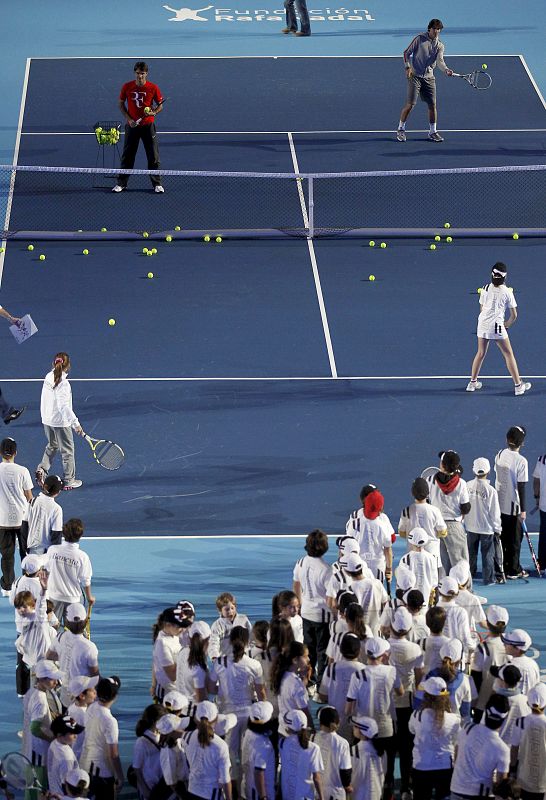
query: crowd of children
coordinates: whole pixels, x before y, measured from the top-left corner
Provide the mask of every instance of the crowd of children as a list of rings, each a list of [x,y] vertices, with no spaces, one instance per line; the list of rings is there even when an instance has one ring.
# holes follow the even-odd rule
[[[217,597],[218,618],[208,624],[187,598],[161,611],[153,628],[151,703],[138,720],[132,764],[124,769],[119,756],[119,728],[112,709],[121,686],[120,678],[101,674],[97,647],[88,638],[89,613],[93,603],[91,562],[79,545],[84,530],[80,519],[64,520],[55,498],[63,486],[53,475],[43,479],[42,495],[32,500],[30,476],[24,467],[13,470],[17,447],[11,438],[1,442],[0,505],[9,491],[21,493],[13,522],[13,551],[19,535],[23,575],[15,579],[12,555],[3,561],[2,586],[15,609],[17,665],[16,689],[23,702],[22,748],[53,797],[113,800],[124,783],[131,782],[141,800],[167,800],[171,798],[246,800],[393,800],[396,791],[401,800],[464,800],[498,796],[537,800],[546,796],[546,689],[535,660],[527,655],[533,642],[526,630],[509,628],[509,611],[501,605],[490,605],[474,591],[480,547],[484,585],[527,576],[520,563],[521,527],[526,508],[527,463],[520,452],[526,430],[516,425],[507,432],[507,446],[495,458],[496,487],[489,483],[490,463],[483,457],[473,461],[474,479],[464,482],[457,452],[442,451],[438,470],[412,483],[413,503],[402,510],[396,532],[386,515],[382,493],[371,483],[360,491],[361,507],[349,516],[345,534],[336,540],[337,560],[328,562],[329,536],[317,529],[307,536],[304,555],[294,564],[291,587],[274,595],[270,618],[251,622],[227,590]],[[393,547],[397,532],[408,545],[394,569]],[[541,459],[535,471],[534,494],[539,502],[543,488]]]

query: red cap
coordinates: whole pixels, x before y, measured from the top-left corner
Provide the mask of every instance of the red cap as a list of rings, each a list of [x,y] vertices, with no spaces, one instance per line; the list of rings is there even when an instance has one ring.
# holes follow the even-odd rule
[[[384,496],[377,490],[375,490],[366,496],[364,506],[364,513],[367,519],[372,520],[379,516],[383,509],[384,505]]]

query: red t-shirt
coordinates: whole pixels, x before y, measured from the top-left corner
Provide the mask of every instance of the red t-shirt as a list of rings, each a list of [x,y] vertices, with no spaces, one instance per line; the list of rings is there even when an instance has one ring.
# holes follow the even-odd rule
[[[134,80],[124,84],[121,89],[120,94],[120,100],[126,102],[129,116],[135,121],[141,119],[140,125],[149,125],[155,121],[155,117],[151,116],[144,116],[144,108],[148,106],[152,108],[153,100],[157,106],[164,100],[158,86],[148,81],[142,86],[138,86]]]

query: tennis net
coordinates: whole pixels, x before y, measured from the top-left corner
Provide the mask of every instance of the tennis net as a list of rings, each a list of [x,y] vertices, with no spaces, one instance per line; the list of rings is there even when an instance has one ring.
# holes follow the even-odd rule
[[[316,236],[427,236],[440,232],[448,222],[455,236],[504,236],[512,234],[546,236],[546,165],[343,173],[267,173],[235,172],[116,170],[86,168],[0,165],[0,219],[4,219],[2,238],[141,238],[143,230],[153,237],[193,238],[208,234],[241,237]],[[120,173],[126,173],[130,178],[127,190],[117,194],[111,191]],[[150,179],[160,174],[166,193],[155,194]]]

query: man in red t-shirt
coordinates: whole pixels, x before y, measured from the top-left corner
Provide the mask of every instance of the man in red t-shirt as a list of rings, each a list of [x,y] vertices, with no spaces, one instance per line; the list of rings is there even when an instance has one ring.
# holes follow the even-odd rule
[[[155,118],[162,110],[163,97],[158,86],[147,81],[148,65],[140,61],[134,65],[135,80],[125,83],[121,89],[119,99],[119,107],[126,120],[124,145],[121,161],[121,169],[133,169],[136,155],[140,141],[142,141],[146,152],[149,170],[159,170],[160,164],[158,144],[155,123]],[[129,176],[125,174],[120,174],[112,191],[120,192],[126,189]],[[156,193],[164,193],[160,176],[156,175],[151,177],[152,184]]]

